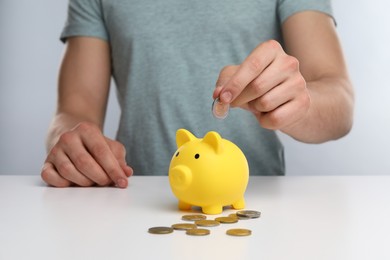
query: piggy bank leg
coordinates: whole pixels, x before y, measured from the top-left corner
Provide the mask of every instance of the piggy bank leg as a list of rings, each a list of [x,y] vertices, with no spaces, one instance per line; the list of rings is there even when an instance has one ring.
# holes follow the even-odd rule
[[[218,214],[222,213],[223,209],[223,206],[221,205],[214,205],[212,206],[206,206],[202,207],[202,209],[203,213],[208,214]]]
[[[236,202],[232,204],[232,207],[235,209],[241,209],[245,208],[245,201],[243,197],[242,199],[241,199]]]
[[[178,204],[178,208],[181,210],[189,210],[191,209],[191,205],[185,202],[181,201],[179,201]]]

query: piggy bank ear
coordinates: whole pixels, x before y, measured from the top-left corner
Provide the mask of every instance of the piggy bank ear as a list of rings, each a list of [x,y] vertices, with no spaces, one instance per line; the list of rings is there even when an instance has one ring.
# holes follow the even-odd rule
[[[203,143],[204,142],[210,145],[214,149],[217,154],[221,153],[223,149],[222,148],[222,139],[220,135],[216,132],[213,131],[209,132],[208,132],[203,139]]]
[[[192,133],[187,130],[183,129],[178,129],[176,133],[176,140],[177,148],[181,147],[181,146],[190,141],[193,140],[197,139]]]

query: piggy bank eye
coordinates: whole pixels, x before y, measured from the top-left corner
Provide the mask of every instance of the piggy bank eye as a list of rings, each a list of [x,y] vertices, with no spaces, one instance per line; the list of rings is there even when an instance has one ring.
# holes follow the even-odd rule
[[[197,159],[201,156],[199,154],[195,154],[195,159]]]
[[[179,154],[179,152],[177,152],[175,156],[177,157]]]

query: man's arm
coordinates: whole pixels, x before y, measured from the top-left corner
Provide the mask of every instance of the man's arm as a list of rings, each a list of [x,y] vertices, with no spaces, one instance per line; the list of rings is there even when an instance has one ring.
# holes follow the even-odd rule
[[[306,142],[316,143],[341,137],[348,133],[352,126],[353,117],[354,95],[353,89],[347,71],[342,51],[335,29],[334,21],[328,16],[324,14],[316,12],[301,12],[287,19],[283,25],[283,35],[287,53],[295,57],[299,60],[300,70],[306,81],[311,99],[311,105],[307,114],[300,120],[294,124],[280,130],[299,140]]]
[[[262,43],[239,65],[226,67],[221,71],[213,97],[220,97],[221,102],[226,103],[249,110],[255,115],[261,126],[269,129],[280,130],[298,140],[310,143],[318,143],[339,138],[347,134],[352,125],[353,105],[353,91],[348,76],[340,45],[335,30],[333,20],[322,12],[306,11],[295,14],[286,20],[282,27],[285,45],[285,51],[278,42],[272,40]]]
[[[95,38],[81,37],[68,38],[66,51],[62,63],[59,76],[58,99],[57,111],[49,128],[47,143],[48,154],[41,174],[43,179],[49,184],[62,187],[74,184],[82,186],[101,185],[107,185],[112,182],[121,187],[127,187],[127,178],[132,172],[131,168],[126,165],[124,146],[103,136],[102,131],[108,97],[111,71],[109,46],[106,42]]]

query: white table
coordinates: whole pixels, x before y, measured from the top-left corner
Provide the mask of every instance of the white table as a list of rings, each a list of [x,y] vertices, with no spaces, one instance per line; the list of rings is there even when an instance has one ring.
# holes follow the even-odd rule
[[[363,259],[390,259],[390,176],[276,177],[251,177],[246,194],[247,208],[261,211],[262,215],[260,219],[242,220],[235,224],[226,224],[211,228],[210,236],[198,237],[188,236],[182,230],[166,235],[154,235],[147,232],[148,228],[155,226],[168,226],[181,221],[181,216],[186,213],[177,210],[175,197],[171,193],[167,177],[131,177],[129,189],[105,188],[56,188],[48,187],[41,181],[39,176],[0,176],[0,259],[193,259],[315,259],[350,260]],[[248,237],[232,237],[225,234],[226,229],[235,227],[250,228],[253,233]],[[235,211],[226,208],[222,215],[226,215]]]

